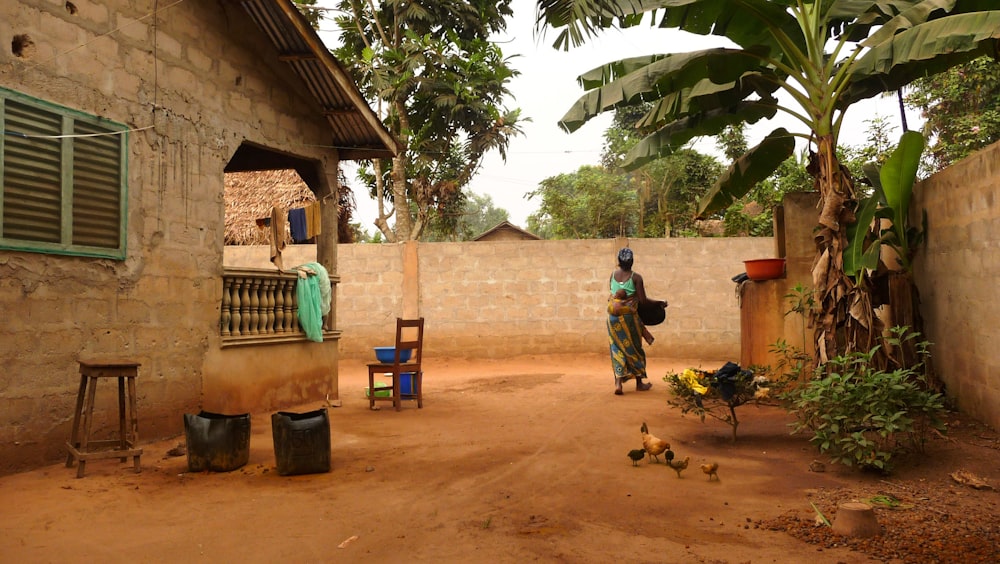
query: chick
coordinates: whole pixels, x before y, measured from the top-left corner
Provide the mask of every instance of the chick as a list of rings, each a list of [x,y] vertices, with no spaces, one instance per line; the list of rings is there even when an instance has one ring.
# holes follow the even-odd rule
[[[646,453],[645,449],[633,449],[628,452],[628,457],[633,461],[633,466],[637,466],[639,461],[640,461],[644,458]]]
[[[709,481],[711,482],[713,475],[717,481],[719,478],[717,472],[719,465],[717,462],[714,462],[710,464],[704,464],[700,466],[701,470],[708,476]]]
[[[690,460],[690,456],[686,456],[682,461],[676,461],[672,460],[667,463],[677,474],[678,478],[682,477],[681,476],[681,472],[687,468]]]
[[[640,429],[641,431],[643,446],[650,458],[659,461],[658,455],[670,449],[670,444],[648,433],[648,428],[646,422],[643,422]]]

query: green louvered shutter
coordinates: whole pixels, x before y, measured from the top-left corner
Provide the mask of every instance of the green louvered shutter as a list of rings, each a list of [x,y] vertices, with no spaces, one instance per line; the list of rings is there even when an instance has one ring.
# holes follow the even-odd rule
[[[12,133],[6,135],[4,147],[3,208],[3,237],[9,239],[57,243],[61,242],[62,183],[61,178],[61,141],[57,139],[24,138],[24,135],[60,135],[62,131],[62,117],[56,113],[41,111],[36,107],[7,99],[5,106],[5,130]]]
[[[4,133],[0,139],[0,247],[31,251],[121,258],[125,256],[125,216],[127,128],[123,125],[34,99],[0,87],[0,124]]]
[[[72,244],[116,249],[119,245],[121,217],[121,135],[102,136],[75,138],[73,150],[73,177]],[[75,124],[74,133],[78,135],[109,132],[91,124],[83,123],[78,120]]]

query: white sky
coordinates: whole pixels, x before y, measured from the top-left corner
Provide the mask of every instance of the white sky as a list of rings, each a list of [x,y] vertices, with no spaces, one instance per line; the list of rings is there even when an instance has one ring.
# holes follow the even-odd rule
[[[576,171],[580,166],[599,163],[604,131],[611,122],[611,112],[593,119],[571,135],[559,128],[558,121],[583,93],[575,77],[605,63],[629,57],[654,53],[687,52],[726,44],[727,40],[716,37],[706,37],[673,30],[652,29],[645,25],[620,31],[610,29],[581,47],[559,52],[551,47],[557,33],[550,29],[542,39],[534,36],[535,0],[512,0],[514,15],[508,23],[506,33],[495,38],[506,56],[514,56],[510,65],[522,73],[508,85],[514,97],[507,104],[509,108],[521,107],[522,115],[533,120],[522,124],[523,135],[511,139],[506,163],[496,154],[489,154],[468,188],[474,193],[490,195],[496,207],[508,210],[511,223],[526,228],[526,217],[538,209],[539,199],[527,200],[525,196],[546,178]],[[897,100],[893,97],[867,100],[848,111],[839,141],[843,145],[859,145],[863,143],[866,129],[865,121],[877,115],[887,116],[895,128],[891,137],[897,137],[901,132]],[[375,231],[376,203],[361,191],[356,190],[357,218],[370,233]],[[791,119],[756,124],[747,131],[752,146],[773,129],[782,126],[794,131],[803,131],[803,127]],[[330,45],[335,45],[336,35],[327,32],[335,27],[332,22],[321,23],[321,37]],[[708,153],[717,152],[712,138],[695,143],[698,150]],[[908,110],[907,116],[911,130],[919,125],[917,114]],[[345,166],[349,181],[356,184],[351,167]]]

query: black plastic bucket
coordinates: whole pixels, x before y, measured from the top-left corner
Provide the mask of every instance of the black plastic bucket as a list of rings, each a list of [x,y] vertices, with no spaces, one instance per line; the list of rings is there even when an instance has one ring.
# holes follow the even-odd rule
[[[184,421],[188,467],[190,472],[211,471],[228,472],[246,465],[249,459],[249,445],[251,430],[250,414],[228,415],[202,411],[197,414],[184,414]]]
[[[278,412],[272,415],[272,430],[277,470],[280,475],[290,475],[329,472],[331,468],[331,446],[329,421],[326,408],[304,413]]]

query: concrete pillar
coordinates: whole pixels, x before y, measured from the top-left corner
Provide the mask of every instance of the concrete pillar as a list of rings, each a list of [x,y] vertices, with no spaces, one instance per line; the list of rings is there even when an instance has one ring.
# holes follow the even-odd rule
[[[414,319],[420,317],[419,255],[417,241],[405,241],[402,248],[403,256],[402,302],[402,318],[407,319]]]

